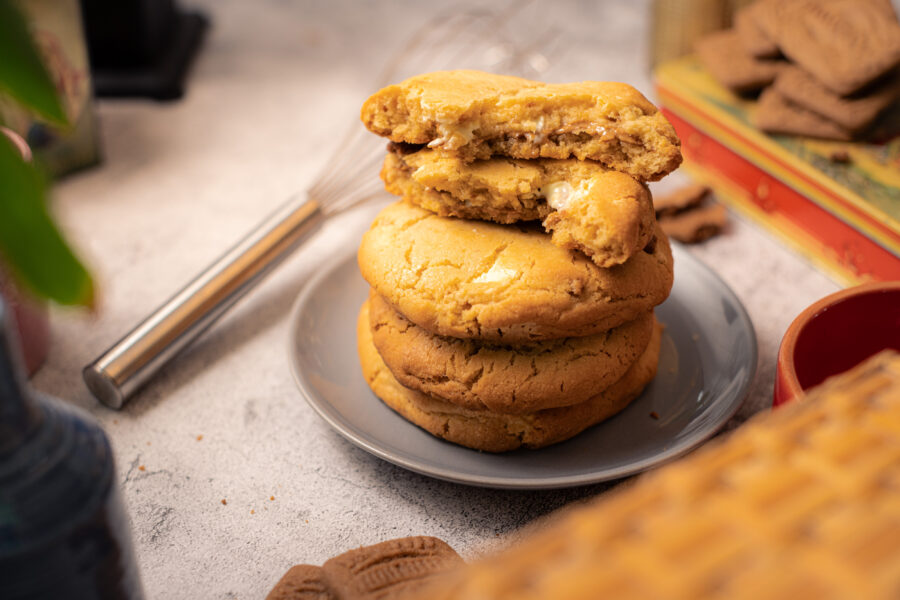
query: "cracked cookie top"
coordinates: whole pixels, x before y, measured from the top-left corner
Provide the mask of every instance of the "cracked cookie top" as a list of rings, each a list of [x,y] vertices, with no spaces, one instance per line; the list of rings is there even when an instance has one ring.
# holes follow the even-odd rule
[[[541,448],[570,438],[619,412],[635,399],[656,374],[661,343],[661,325],[655,324],[646,348],[620,378],[602,392],[578,404],[520,414],[504,414],[486,410],[472,410],[401,385],[386,366],[373,343],[367,301],[362,307],[357,322],[357,345],[363,374],[370,388],[387,405],[406,419],[437,437],[467,447],[490,452],[504,452],[522,447]]]
[[[620,379],[649,343],[653,325],[652,313],[648,312],[631,321],[605,332],[590,336],[557,339],[512,346],[433,335],[415,325],[394,310],[379,295],[372,295],[368,303],[373,341],[386,365],[401,384],[458,405],[475,410],[486,410],[506,414],[518,414],[581,403],[598,394]]]
[[[429,332],[452,337],[485,339],[510,344],[565,337],[579,337],[599,333],[635,319],[666,299],[671,288],[673,275],[671,251],[664,233],[656,227],[655,242],[620,266],[600,268],[583,254],[555,246],[541,229],[525,226],[506,226],[485,222],[443,217],[401,201],[384,208],[364,236],[358,254],[359,265],[364,279],[402,315]]]
[[[680,142],[671,125],[652,103],[632,87],[624,83],[592,81],[562,84],[546,84],[514,77],[467,70],[433,72],[417,76],[379,90],[363,104],[360,117],[368,129],[395,142],[417,144],[452,152],[467,161],[501,155],[516,158],[574,158],[596,160],[610,168],[627,173],[641,181],[656,181],[676,168],[681,163]]]

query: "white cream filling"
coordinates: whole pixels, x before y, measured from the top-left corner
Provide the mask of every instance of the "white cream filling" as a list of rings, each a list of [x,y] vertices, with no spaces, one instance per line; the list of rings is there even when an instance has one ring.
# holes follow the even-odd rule
[[[545,125],[545,118],[542,114],[539,118],[536,124],[535,131],[535,143],[544,143],[547,137],[544,131]]]
[[[472,281],[475,283],[494,283],[511,280],[518,275],[518,271],[505,267],[496,262],[490,269]]]
[[[477,127],[476,123],[462,124],[453,124],[449,125],[439,122],[438,127],[439,137],[431,141],[427,145],[428,148],[432,148],[444,146],[449,142],[453,141],[452,147],[458,147],[468,143],[474,138],[474,131]]]
[[[543,187],[543,192],[548,204],[553,208],[557,210],[564,210],[569,204],[575,191],[569,182],[555,182]]]
[[[558,211],[562,211],[568,208],[574,203],[582,201],[590,192],[592,183],[586,180],[579,183],[578,187],[574,188],[570,183],[564,181],[551,183],[543,187],[542,191],[547,202],[550,207]]]

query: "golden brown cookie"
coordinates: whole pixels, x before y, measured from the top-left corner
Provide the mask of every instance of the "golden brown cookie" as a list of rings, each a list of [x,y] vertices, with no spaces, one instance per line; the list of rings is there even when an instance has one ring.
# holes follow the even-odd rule
[[[657,227],[652,251],[641,251],[624,264],[603,270],[583,255],[558,247],[540,230],[444,217],[401,201],[384,208],[362,240],[358,256],[361,273],[368,283],[407,319],[433,333],[455,337],[500,341],[508,344],[547,339],[592,335],[637,318],[666,299],[672,286],[672,256],[665,234]]]
[[[528,160],[496,158],[468,163],[449,153],[426,149],[410,153],[397,146],[386,158],[381,174],[388,191],[440,215],[489,220],[502,223],[543,219],[543,227],[552,233],[552,241],[561,247],[583,251],[599,266],[607,267],[622,263],[646,246],[653,234],[654,216],[649,189],[628,175],[608,169],[593,161],[545,159]]]
[[[400,415],[432,434],[448,441],[471,448],[491,452],[504,452],[522,447],[539,448],[563,441],[616,414],[636,398],[656,374],[661,338],[661,326],[655,326],[647,348],[621,378],[601,393],[579,404],[518,415],[506,415],[484,410],[471,410],[404,387],[395,379],[379,354],[373,343],[367,301],[360,313],[357,326],[358,348],[364,377],[375,394]]]
[[[543,157],[593,159],[613,169],[627,173],[642,181],[656,181],[676,168],[681,162],[680,143],[673,128],[655,106],[630,85],[614,82],[587,82],[563,84],[546,84],[513,77],[466,70],[427,73],[384,88],[369,98],[362,107],[361,118],[368,129],[395,142],[422,144],[452,152],[466,160],[483,159],[496,155],[527,159]]]
[[[649,343],[653,325],[652,313],[647,313],[634,320],[606,332],[590,336],[560,339],[513,346],[508,346],[434,335],[413,324],[393,309],[379,295],[371,295],[369,302],[373,341],[386,365],[402,385],[467,408],[510,414],[518,414],[580,403],[598,394],[622,377]]]

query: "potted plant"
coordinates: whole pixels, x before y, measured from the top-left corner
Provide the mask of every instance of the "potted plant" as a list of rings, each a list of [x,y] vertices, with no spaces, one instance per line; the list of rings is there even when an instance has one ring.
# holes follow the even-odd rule
[[[91,276],[63,238],[47,209],[48,181],[40,167],[31,160],[24,142],[9,130],[0,130],[0,291],[14,307],[26,356],[34,367],[34,352],[46,336],[46,323],[35,317],[35,311],[18,299],[28,295],[66,305],[93,306],[94,291]],[[0,92],[52,124],[66,126],[67,118],[50,77],[31,38],[25,20],[10,0],[0,0],[0,78]]]

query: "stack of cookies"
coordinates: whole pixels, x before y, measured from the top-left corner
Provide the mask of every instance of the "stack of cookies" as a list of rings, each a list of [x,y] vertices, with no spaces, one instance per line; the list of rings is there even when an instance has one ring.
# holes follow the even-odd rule
[[[713,34],[698,44],[698,54],[712,74],[725,86],[738,93],[761,92],[753,123],[764,131],[843,140],[860,139],[881,113],[900,97],[900,25],[889,0],[758,0],[736,14],[734,28]]]
[[[565,440],[622,410],[655,376],[662,330],[653,317],[653,307],[665,300],[672,286],[672,259],[668,241],[656,223],[647,181],[658,180],[681,163],[680,144],[670,124],[641,94],[626,84],[593,82],[552,85],[473,71],[447,71],[418,76],[376,92],[362,107],[362,120],[370,130],[391,140],[382,173],[387,189],[404,199],[381,211],[359,248],[359,268],[373,290],[358,319],[358,343],[363,372],[372,390],[392,409],[434,435],[471,448],[496,452],[522,447],[537,448]]]

